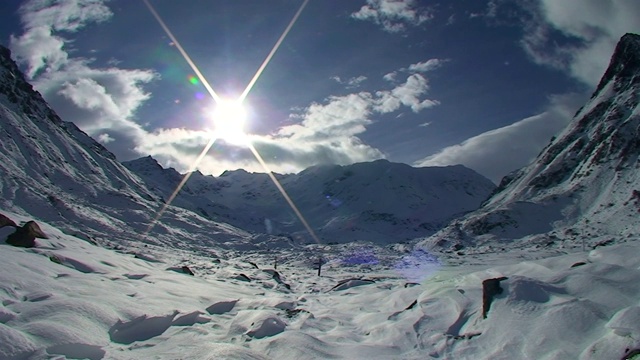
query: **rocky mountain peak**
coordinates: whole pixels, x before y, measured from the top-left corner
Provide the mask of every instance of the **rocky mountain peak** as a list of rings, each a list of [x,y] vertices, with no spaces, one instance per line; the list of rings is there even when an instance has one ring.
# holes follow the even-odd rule
[[[32,85],[27,81],[15,62],[11,57],[11,51],[7,48],[0,45],[0,94],[4,94],[10,102],[16,104],[22,112],[30,116],[40,118],[47,118],[60,125],[62,121],[58,116],[46,103],[39,92],[33,89]]]
[[[598,86],[594,95],[599,93],[607,84],[615,78],[614,91],[620,91],[630,86],[635,85],[640,81],[640,35],[628,33],[621,38],[616,47],[608,67]]]

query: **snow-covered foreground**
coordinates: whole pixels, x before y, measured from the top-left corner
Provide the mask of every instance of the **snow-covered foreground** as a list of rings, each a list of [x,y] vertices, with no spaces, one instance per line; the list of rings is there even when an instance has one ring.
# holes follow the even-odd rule
[[[141,245],[135,248],[106,249],[62,233],[48,224],[40,223],[49,240],[37,240],[38,246],[32,249],[16,248],[3,243],[13,228],[0,228],[0,359],[427,359],[619,359],[640,345],[640,271],[639,244],[635,240],[590,251],[516,263],[512,259],[532,255],[508,253],[478,256],[470,263],[441,259],[441,265],[420,256],[379,248],[326,251],[322,255],[333,260],[324,265],[320,278],[312,267],[314,250],[301,249],[266,253],[229,253],[216,256]],[[503,276],[509,277],[500,283],[504,291],[494,299],[486,319],[482,318],[482,280]],[[31,219],[5,212],[14,221],[22,223]],[[413,284],[406,276],[427,277],[419,284]],[[196,275],[184,274],[182,266],[187,265]],[[393,269],[402,263],[415,271]],[[272,267],[276,255],[279,262],[276,274]],[[340,280],[353,279],[338,286]]]

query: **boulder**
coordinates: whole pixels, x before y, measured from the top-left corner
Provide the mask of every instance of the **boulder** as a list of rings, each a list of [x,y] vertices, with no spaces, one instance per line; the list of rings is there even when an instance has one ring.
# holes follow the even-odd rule
[[[181,269],[183,273],[193,276],[195,275],[193,271],[187,266],[185,265],[184,267],[183,265]]]
[[[7,226],[12,226],[17,228],[18,227],[16,223],[12,220],[6,216],[2,214],[0,214],[0,228]]]
[[[18,227],[15,232],[7,237],[6,242],[7,243],[13,246],[22,247],[28,248],[35,247],[35,238],[47,239],[48,237],[40,228],[35,221],[29,221],[22,226],[23,227]]]
[[[499,278],[494,278],[485,280],[482,282],[483,292],[483,318],[487,319],[487,315],[495,295],[502,294],[503,290],[500,286],[500,282],[509,278],[505,277],[501,277]]]

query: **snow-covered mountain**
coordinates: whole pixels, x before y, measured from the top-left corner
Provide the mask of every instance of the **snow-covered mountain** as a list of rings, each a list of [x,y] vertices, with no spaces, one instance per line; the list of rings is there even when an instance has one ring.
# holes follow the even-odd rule
[[[410,239],[431,234],[454,218],[477,208],[496,187],[489,180],[463,166],[416,168],[406,165],[380,160],[344,166],[315,166],[296,174],[274,175],[323,242],[347,242],[357,240],[380,242],[391,242]],[[309,239],[304,228],[268,175],[237,170],[225,172],[218,177],[206,176],[197,171],[193,173],[175,200],[174,204],[197,212],[206,217],[255,232],[287,235],[299,239]],[[183,177],[173,169],[163,169],[151,156],[123,163],[167,200]]]
[[[496,240],[508,242],[525,237],[537,244],[555,245],[577,239],[613,236],[622,237],[637,235],[640,231],[637,219],[640,211],[640,106],[640,35],[626,34],[619,41],[607,70],[589,101],[580,109],[567,127],[555,137],[530,165],[504,178],[493,196],[479,209],[457,220],[421,244],[430,247],[477,244],[495,244]]]
[[[162,168],[149,158],[134,162],[137,170],[159,175],[147,184],[118,163],[110,153],[71,124],[62,122],[22,77],[5,49],[0,49],[0,231],[0,359],[291,359],[633,359],[640,355],[640,269],[638,236],[632,227],[640,203],[635,172],[638,158],[638,61],[639,37],[626,36],[618,47],[610,69],[589,104],[579,111],[573,123],[541,153],[537,161],[507,179],[482,209],[462,218],[429,240],[441,244],[446,234],[459,240],[512,239],[529,232],[548,239],[554,233],[566,237],[616,233],[615,244],[583,252],[544,247],[461,256],[410,250],[410,243],[382,247],[364,243],[275,247],[269,234],[256,236],[212,219],[215,208],[241,215],[248,225],[253,208],[258,219],[279,219],[280,212],[264,216],[271,205],[264,197],[280,198],[267,176],[234,170],[214,179],[195,172],[177,203],[188,208],[197,197],[217,199],[217,207],[199,209],[201,214],[171,206],[149,237],[141,234],[163,203],[159,196],[174,188],[183,175]],[[294,176],[276,176],[313,222],[324,218],[328,208],[337,213],[362,207],[410,219],[415,209],[456,213],[459,200],[473,198],[478,183],[466,168],[422,169],[427,178],[406,166],[380,161],[346,167],[314,167]],[[28,224],[35,216],[42,238],[31,249],[8,245],[20,230],[15,224]],[[125,243],[111,250],[80,239],[92,236]],[[234,251],[265,239],[265,251]],[[319,256],[323,259],[322,275],[315,272]],[[367,223],[356,216],[355,220],[376,230],[376,221]],[[287,226],[271,220],[262,227]],[[136,247],[142,239],[148,246]]]
[[[69,231],[81,231],[88,238],[120,240],[141,240],[169,244],[184,243],[188,246],[222,243],[235,247],[267,242],[296,243],[313,241],[267,174],[251,174],[241,170],[227,172],[218,177],[208,176],[195,172],[175,200],[149,234],[145,232],[183,177],[172,169],[163,169],[150,157],[126,163],[126,168],[110,152],[71,123],[62,121],[25,79],[11,58],[9,50],[2,48],[0,55],[0,131],[3,140],[0,146],[1,207],[30,215]],[[490,181],[471,170],[460,166],[440,168],[413,168],[408,165],[378,161],[347,166],[315,166],[295,175],[275,175],[322,242],[347,242],[359,240],[387,243],[411,239],[431,234],[455,217],[477,208],[495,187]]]
[[[212,221],[189,211],[170,206],[150,234],[144,234],[157,213],[164,205],[161,199],[148,190],[145,184],[116,160],[115,156],[71,123],[62,121],[25,79],[13,60],[8,49],[0,46],[0,208],[24,214],[46,221],[70,233],[82,233],[85,239],[162,243],[189,246],[206,245],[212,242],[224,243],[231,240],[240,243],[250,240],[250,235],[244,231],[225,224]]]

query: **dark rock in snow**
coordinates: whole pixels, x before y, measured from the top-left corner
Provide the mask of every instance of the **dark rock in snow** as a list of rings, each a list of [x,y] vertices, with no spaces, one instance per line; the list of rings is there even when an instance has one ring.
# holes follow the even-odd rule
[[[610,245],[614,243],[614,240],[612,239],[607,239],[609,240],[604,240],[599,242],[595,244],[592,248],[595,249],[599,247],[606,246]]]
[[[629,360],[633,359],[637,356],[640,355],[640,349],[626,349],[626,351],[621,360]]]
[[[573,268],[585,265],[588,263],[585,262],[578,262],[574,263],[572,266],[571,264],[571,268]]]
[[[265,272],[272,275],[273,281],[274,279],[277,283],[282,285],[289,290],[291,289],[291,286],[283,281],[279,273],[275,270],[269,269],[264,270],[264,272]]]
[[[354,287],[376,283],[374,282],[376,281],[368,279],[364,279],[350,278],[351,279],[346,279],[341,281],[331,289],[329,290],[332,291],[336,291],[345,290]]]
[[[187,266],[182,266],[182,268],[181,268],[184,273],[189,275],[193,276],[195,275],[191,269]]]
[[[414,300],[408,307],[403,310],[406,310],[404,311],[409,310],[413,308],[417,305],[417,300]]]
[[[495,295],[502,294],[503,290],[500,286],[500,282],[509,278],[505,277],[501,277],[499,278],[494,278],[485,280],[482,282],[483,290],[483,318],[487,319],[487,315]]]
[[[233,277],[234,279],[247,282],[249,282],[252,280],[246,275],[241,273]]]
[[[9,226],[18,227],[16,223],[12,220],[6,216],[2,214],[0,214],[0,228],[7,226]]]
[[[19,247],[23,247],[28,248],[35,247],[35,238],[47,239],[48,237],[40,228],[35,221],[30,221],[26,223],[21,227],[18,227],[16,231],[12,234],[8,236],[6,242],[11,245]]]
[[[302,309],[297,308],[295,309],[286,309],[285,312],[286,317],[290,319],[304,312],[305,313],[310,313],[309,311]]]

